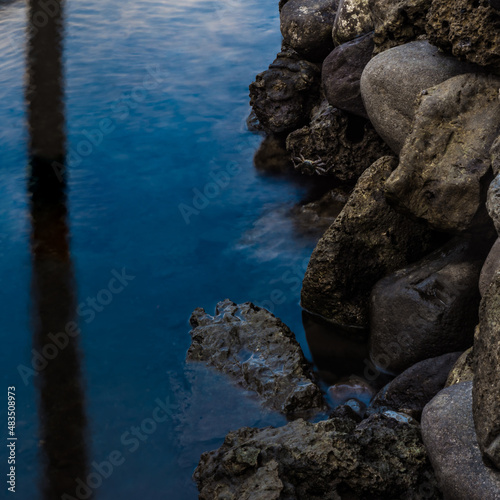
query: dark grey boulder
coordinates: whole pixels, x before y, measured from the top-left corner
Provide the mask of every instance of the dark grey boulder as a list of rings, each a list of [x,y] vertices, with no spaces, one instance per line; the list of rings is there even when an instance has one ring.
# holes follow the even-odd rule
[[[421,361],[412,366],[399,375],[382,389],[372,400],[369,411],[388,409],[407,414],[419,421],[423,408],[444,387],[450,371],[461,353],[450,353],[441,356]]]
[[[303,308],[335,323],[349,327],[367,328],[368,324],[368,310],[370,291],[377,281],[388,274],[420,258],[435,245],[434,235],[418,222],[410,220],[392,209],[387,203],[384,196],[385,183],[397,163],[393,157],[383,157],[362,174],[347,203],[335,221],[319,241],[312,255],[304,278],[301,299]]]
[[[424,90],[459,74],[472,71],[472,67],[454,58],[441,53],[426,41],[415,41],[386,51],[373,58],[364,69],[361,79],[361,93],[366,110],[371,121],[376,130],[397,155],[399,154],[407,137],[409,136],[416,109],[416,99]]]
[[[371,59],[374,45],[372,34],[366,34],[356,39],[336,47],[326,58],[323,63],[322,70],[322,83],[325,95],[330,105],[334,107],[363,117],[368,118],[361,96],[360,83],[361,75],[366,65]]]
[[[474,344],[474,369],[473,408],[474,420],[478,443],[486,463],[500,469],[500,335],[500,274],[496,274],[490,286],[481,303],[479,328],[476,334]]]
[[[220,449],[203,454],[194,476],[200,492],[200,500],[227,499],[256,499],[337,500],[341,498],[355,498],[361,500],[412,500],[441,498],[422,443],[418,424],[408,416],[394,412],[374,415],[355,426],[355,420],[336,417],[313,424],[300,419],[279,428],[243,428],[228,434]]]
[[[483,296],[486,294],[496,272],[500,267],[500,238],[497,238],[487,257],[485,262],[481,271],[479,282],[479,288],[481,296]]]
[[[250,104],[263,130],[274,133],[289,132],[300,127],[307,122],[312,108],[319,100],[320,78],[320,70],[319,66],[303,59],[292,49],[285,49],[277,55],[276,60],[270,65],[269,69],[257,75],[255,81],[250,86]]]
[[[472,382],[465,382],[448,387],[441,391],[424,409],[421,422],[423,439],[437,478],[440,487],[446,500],[498,500],[500,496],[500,473],[488,468],[483,464],[477,443],[472,414]]]
[[[420,361],[452,352],[462,352],[473,344],[474,328],[478,321],[479,296],[478,281],[482,265],[489,248],[490,242],[476,238],[455,239],[418,262],[395,272],[379,281],[373,289],[370,305],[370,357],[376,365],[391,373],[399,373]]]
[[[294,335],[286,325],[268,311],[248,303],[237,305],[229,300],[225,300],[217,305],[215,317],[210,316],[202,309],[196,309],[191,316],[190,322],[193,329],[190,333],[192,342],[187,354],[187,361],[204,361],[234,379],[237,384],[258,394],[266,407],[288,414],[299,413],[313,413],[325,409],[325,404],[319,388],[312,379],[312,372]]]
[[[370,8],[370,4],[369,0],[340,0],[335,21],[332,32],[332,37],[335,45],[337,46],[355,39],[355,38],[373,31],[373,23]]]
[[[337,4],[337,0],[289,0],[282,6],[280,14],[280,26],[283,37],[284,43],[309,60],[320,61],[324,59],[333,48],[332,33],[332,28],[335,21]]]

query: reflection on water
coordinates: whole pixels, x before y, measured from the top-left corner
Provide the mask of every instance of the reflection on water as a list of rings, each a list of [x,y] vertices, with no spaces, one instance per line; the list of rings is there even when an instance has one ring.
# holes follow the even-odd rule
[[[26,96],[28,106],[29,144],[29,187],[32,230],[31,243],[33,271],[32,278],[34,345],[38,375],[36,379],[39,393],[40,444],[44,469],[41,488],[44,500],[60,499],[64,494],[75,494],[76,478],[87,478],[87,450],[86,423],[78,344],[74,274],[70,255],[67,213],[65,157],[66,143],[65,137],[63,68],[62,57],[63,29],[63,2],[59,0],[51,2],[52,10],[50,17],[42,8],[43,0],[30,0],[29,7],[30,25],[27,58],[28,82]],[[36,22],[43,15],[44,22]]]

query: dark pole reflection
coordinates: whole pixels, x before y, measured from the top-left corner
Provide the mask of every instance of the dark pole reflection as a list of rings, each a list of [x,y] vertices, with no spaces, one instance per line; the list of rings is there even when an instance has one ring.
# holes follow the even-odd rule
[[[32,280],[34,332],[34,348],[42,356],[37,379],[40,396],[40,430],[44,468],[42,490],[44,499],[60,499],[65,494],[75,497],[76,479],[85,480],[87,472],[86,423],[77,334],[75,286],[69,246],[66,197],[64,95],[62,51],[64,2],[60,0],[29,0],[28,62],[27,100],[30,138],[29,151],[29,191],[31,204],[33,276]]]

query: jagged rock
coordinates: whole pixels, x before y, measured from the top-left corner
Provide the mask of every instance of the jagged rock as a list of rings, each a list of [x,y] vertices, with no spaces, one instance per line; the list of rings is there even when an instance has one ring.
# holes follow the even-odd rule
[[[328,175],[344,182],[355,182],[361,174],[365,170],[377,159],[389,153],[389,149],[380,138],[368,121],[348,114],[330,106],[328,102],[324,101],[316,110],[309,125],[293,132],[287,137],[287,150],[291,153],[295,168],[302,173],[312,175]]]
[[[379,134],[397,155],[399,154],[407,137],[409,136],[416,109],[416,99],[424,90],[459,74],[472,71],[473,67],[441,53],[426,41],[415,41],[386,51],[373,58],[364,69],[361,79],[361,93],[366,110],[373,125]]]
[[[409,417],[393,411],[367,418],[349,432],[345,432],[345,419],[334,418],[313,424],[300,419],[279,428],[243,428],[228,434],[222,446],[217,450],[203,454],[194,475],[200,492],[200,500],[226,499],[230,500],[255,499],[337,500],[341,498],[355,498],[361,500],[403,499],[412,500],[427,498],[440,498],[422,443],[418,424]]]
[[[255,168],[261,171],[271,173],[283,173],[293,171],[293,164],[291,160],[290,155],[286,149],[286,138],[282,136],[277,136],[273,134],[268,134],[263,140],[255,154],[253,159]]]
[[[373,30],[373,24],[370,9],[369,0],[340,0],[332,32],[333,41],[335,45],[340,45],[352,40]]]
[[[479,327],[474,340],[474,369],[473,408],[474,420],[478,444],[486,463],[500,469],[500,329],[500,274],[496,274],[488,290],[481,302]]]
[[[452,385],[473,380],[473,358],[474,360],[473,346],[462,353],[450,371],[446,382],[445,387],[448,387]]]
[[[413,265],[399,270],[379,281],[373,289],[370,306],[370,356],[376,365],[391,373],[399,373],[420,361],[451,352],[462,352],[473,344],[474,328],[478,321],[477,313],[480,300],[478,285],[479,274],[490,243],[479,238],[457,238]]]
[[[387,194],[392,202],[417,217],[425,220],[435,229],[453,232],[486,227],[491,224],[485,209],[486,191],[491,178],[489,149],[500,131],[500,101],[498,97],[500,78],[475,74],[467,74],[454,77],[428,90],[420,97],[412,131],[401,152],[399,165],[387,183]]]
[[[320,69],[316,64],[303,60],[293,49],[285,49],[277,55],[276,60],[270,65],[269,69],[256,76],[256,80],[250,86],[250,103],[256,116],[264,130],[275,133],[288,132],[298,128],[306,122],[313,106],[319,98],[320,76]]]
[[[379,392],[372,401],[370,405],[370,411],[391,410],[404,413],[418,420],[421,416],[424,407],[445,385],[450,370],[459,357],[461,353],[450,353],[441,356],[421,361],[412,366],[399,375]]]
[[[426,16],[431,4],[432,0],[373,0],[370,4],[373,23],[375,30],[374,39],[375,45],[374,54],[380,53],[388,49],[405,44],[415,40],[420,36],[425,34]]]
[[[341,110],[350,112],[356,115],[368,118],[361,96],[360,85],[360,81],[361,75],[366,65],[371,60],[373,49],[373,34],[367,34],[337,47],[330,53],[323,63],[322,70],[322,83],[325,95],[330,105]]]
[[[488,0],[455,0],[451,2],[447,0],[433,0],[428,14],[426,30],[431,43],[446,51],[451,51],[457,57],[483,66],[490,65],[498,65],[500,61],[500,17],[499,12],[489,5]]]
[[[287,326],[269,312],[250,303],[237,305],[227,299],[217,305],[215,317],[210,316],[201,308],[196,309],[191,316],[190,323],[193,329],[190,333],[192,342],[187,354],[187,361],[204,361],[233,378],[240,386],[256,392],[262,399],[265,406],[286,414],[321,410],[325,408],[324,402],[318,386],[313,382],[310,368],[294,335]]]
[[[288,0],[286,4],[282,7],[280,15],[280,26],[283,37],[284,43],[309,60],[321,61],[333,49],[332,32],[332,28],[335,21],[337,4],[337,0]]]
[[[486,294],[496,272],[500,266],[500,238],[497,238],[487,257],[485,262],[481,271],[479,282],[479,288],[481,296],[483,296]]]
[[[302,306],[309,311],[341,325],[365,328],[368,324],[368,314],[369,296],[372,288],[379,279],[421,257],[435,245],[432,234],[418,222],[412,221],[392,209],[387,203],[384,196],[385,183],[397,163],[393,157],[382,157],[362,174],[347,203],[335,221],[318,243],[312,255],[304,278],[302,292]]]
[[[500,496],[500,474],[484,466],[477,443],[472,414],[472,381],[453,385],[441,391],[424,409],[421,422],[423,439],[439,484],[446,500],[498,500]]]

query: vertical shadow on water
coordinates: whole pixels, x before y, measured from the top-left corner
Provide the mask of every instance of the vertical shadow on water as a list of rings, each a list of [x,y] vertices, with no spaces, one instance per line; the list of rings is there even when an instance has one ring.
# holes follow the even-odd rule
[[[76,321],[76,296],[68,233],[65,158],[66,140],[65,135],[63,67],[62,56],[63,28],[63,0],[29,0],[27,67],[28,80],[26,93],[30,139],[29,150],[29,188],[32,231],[31,244],[33,272],[32,283],[33,305],[34,349],[41,355],[37,380],[40,397],[39,409],[43,475],[41,487],[43,500],[61,499],[65,493],[75,499],[78,478],[85,481],[87,470],[86,423],[78,341],[78,327]]]

